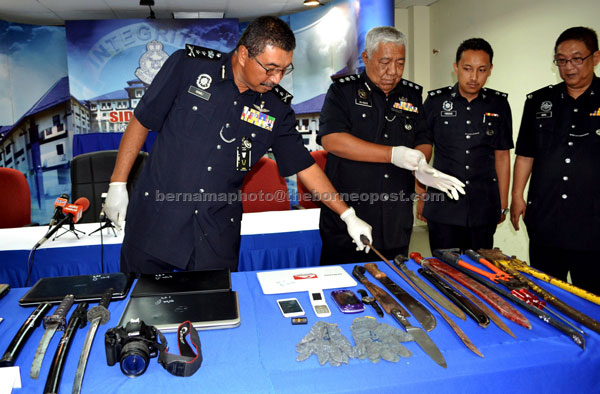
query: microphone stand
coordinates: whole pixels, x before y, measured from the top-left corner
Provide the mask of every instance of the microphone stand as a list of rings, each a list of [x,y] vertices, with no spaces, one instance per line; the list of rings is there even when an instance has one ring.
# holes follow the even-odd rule
[[[69,228],[59,235],[58,235],[53,238],[53,242],[56,239],[69,232],[72,232],[79,240],[79,235],[77,234],[78,232],[83,234],[83,235],[87,234],[83,231],[79,230],[75,228],[73,221],[69,221]]]
[[[104,213],[104,211],[103,210],[100,214],[100,227],[89,234],[87,235],[90,236],[99,231],[101,231],[106,228],[110,228],[112,230],[114,237],[117,237],[117,234],[115,230],[115,227],[112,222]]]

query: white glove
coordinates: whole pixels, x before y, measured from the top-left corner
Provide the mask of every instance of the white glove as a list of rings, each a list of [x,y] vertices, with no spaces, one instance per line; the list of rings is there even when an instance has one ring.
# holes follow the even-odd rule
[[[112,221],[119,230],[123,228],[126,217],[126,212],[128,204],[128,194],[126,186],[127,182],[110,182],[104,205],[104,212],[108,218]]]
[[[361,235],[366,236],[369,240],[370,243],[372,243],[372,228],[369,224],[357,217],[354,209],[350,207],[339,216],[346,224],[348,233],[353,240],[353,242],[357,245],[356,250],[360,251],[364,250],[366,254],[369,252],[370,248],[364,245],[360,239]]]
[[[391,159],[391,163],[398,167],[406,169],[410,171],[416,171],[420,161],[425,159],[424,155],[421,151],[414,149],[408,148],[404,146],[394,146],[392,149]]]
[[[464,187],[466,186],[461,181],[454,177],[439,171],[428,165],[425,159],[424,159],[419,162],[418,168],[415,173],[415,176],[422,184],[433,187],[446,193],[449,198],[457,200],[459,197],[458,193],[465,194]]]

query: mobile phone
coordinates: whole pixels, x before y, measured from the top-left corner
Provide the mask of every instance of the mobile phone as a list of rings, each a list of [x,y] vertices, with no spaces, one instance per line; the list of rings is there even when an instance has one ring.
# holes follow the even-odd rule
[[[331,296],[336,304],[343,313],[358,313],[364,311],[364,305],[356,296],[351,290],[336,290],[331,292]]]
[[[331,312],[327,304],[322,290],[312,290],[308,291],[312,307],[317,317],[327,317],[331,315]]]
[[[296,298],[288,298],[286,299],[277,299],[277,303],[284,317],[288,318],[292,317],[303,316],[305,313],[303,309],[300,304]]]

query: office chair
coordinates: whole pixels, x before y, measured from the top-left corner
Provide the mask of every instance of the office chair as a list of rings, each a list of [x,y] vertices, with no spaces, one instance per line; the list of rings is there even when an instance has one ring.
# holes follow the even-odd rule
[[[22,227],[31,224],[31,202],[30,189],[25,175],[19,171],[11,168],[0,168],[0,228],[9,228]]]
[[[320,208],[322,203],[318,201],[312,199],[304,199],[303,196],[307,193],[311,193],[302,182],[298,178],[297,182],[298,194],[298,203],[300,207],[308,209],[311,208]],[[326,162],[327,156],[327,151],[323,150],[319,150],[310,152],[312,157],[322,170],[324,170]]]
[[[111,177],[115,164],[118,150],[108,150],[87,153],[79,155],[73,158],[71,164],[71,175],[72,189],[71,202],[80,197],[86,197],[90,202],[90,206],[79,221],[79,223],[85,223],[98,222],[103,200],[101,194],[107,192]],[[133,166],[129,175],[127,188],[130,194],[136,181],[139,176],[148,156],[147,152],[140,152]]]
[[[276,162],[272,159],[263,156],[257,163],[253,165],[248,175],[246,176],[242,185],[242,193],[246,198],[242,201],[243,207],[243,212],[247,213],[254,212],[275,211],[290,210],[290,203],[287,186],[285,180],[279,173]]]

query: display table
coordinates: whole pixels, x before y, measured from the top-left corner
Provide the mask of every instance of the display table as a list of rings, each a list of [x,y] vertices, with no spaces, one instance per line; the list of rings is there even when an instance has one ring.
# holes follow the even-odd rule
[[[296,210],[243,214],[241,229],[242,236],[238,269],[241,271],[318,265],[321,247],[321,242],[318,230],[319,209]],[[99,231],[90,236],[86,235],[99,228],[99,223],[76,224],[75,228],[84,232],[78,239],[71,233],[65,234],[53,241],[48,239],[35,253],[30,285],[42,277],[93,274],[104,272],[118,272],[123,232],[118,232],[116,238],[110,230],[104,229],[102,238]],[[38,226],[12,229],[0,229],[0,283],[7,283],[13,287],[21,287],[25,285],[27,274],[27,263],[30,249],[47,232],[48,226]],[[60,234],[64,231],[60,230],[56,234]]]
[[[437,326],[429,335],[440,349],[448,364],[447,370],[438,366],[413,341],[405,344],[414,355],[397,363],[382,361],[374,365],[367,360],[354,359],[340,367],[320,366],[315,355],[302,362],[297,362],[295,346],[318,320],[312,310],[306,293],[263,295],[255,272],[232,273],[232,287],[239,295],[242,326],[232,329],[199,332],[204,360],[201,368],[191,377],[184,378],[171,376],[153,358],[145,375],[135,378],[124,377],[117,365],[108,368],[105,361],[104,334],[107,329],[116,326],[125,307],[126,300],[110,304],[111,319],[106,325],[100,326],[94,342],[84,380],[82,393],[310,393],[445,393],[546,393],[600,393],[600,336],[586,328],[587,347],[584,351],[563,334],[524,311],[524,315],[532,322],[531,331],[502,318],[517,337],[512,338],[492,323],[484,330],[471,320],[463,321],[453,318],[486,357],[482,358],[469,351],[436,312]],[[14,393],[42,393],[52,357],[60,339],[60,332],[51,341],[38,381],[31,380],[29,373],[35,350],[44,331],[39,327],[26,344],[17,361],[21,369],[22,388]],[[6,320],[0,325],[0,352],[4,350],[33,308],[21,308],[16,303],[27,289],[13,289],[0,303],[1,316]],[[87,330],[87,326],[77,333],[68,356],[60,388],[61,393],[70,393],[79,356]],[[308,325],[291,325],[289,319],[282,318],[275,301],[285,297],[297,297],[306,311]],[[368,315],[377,317],[371,308],[358,315],[345,315],[336,309],[326,289],[325,294],[333,315],[321,320],[338,324],[343,334],[353,343],[350,326],[355,317]],[[544,285],[558,297],[600,321],[600,307],[549,285]],[[378,267],[415,297],[422,299],[382,262]],[[173,352],[177,352],[176,337],[174,333],[165,335]],[[381,321],[399,327],[387,314]],[[414,271],[418,266],[410,260],[407,266]],[[376,281],[367,273],[367,278],[377,285]],[[414,318],[409,318],[413,325],[418,325]],[[354,265],[346,265],[349,273]]]

